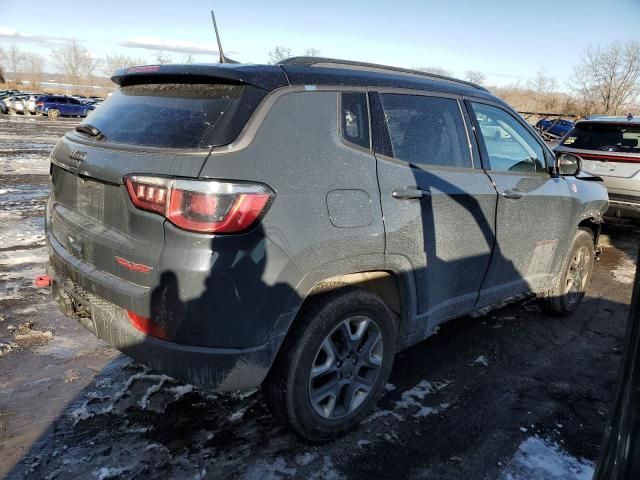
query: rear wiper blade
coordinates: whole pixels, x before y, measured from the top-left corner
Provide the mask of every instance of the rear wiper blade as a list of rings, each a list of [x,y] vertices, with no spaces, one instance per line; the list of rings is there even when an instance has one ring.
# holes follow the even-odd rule
[[[105,138],[105,137],[100,131],[98,128],[92,125],[88,124],[81,124],[75,127],[75,131],[86,134],[93,137],[100,138]]]

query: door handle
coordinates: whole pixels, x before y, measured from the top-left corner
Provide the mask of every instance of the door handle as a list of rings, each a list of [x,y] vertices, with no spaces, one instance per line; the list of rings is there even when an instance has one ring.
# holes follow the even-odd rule
[[[416,188],[397,188],[392,191],[393,198],[400,199],[419,199],[430,196],[430,192]]]
[[[505,198],[510,199],[520,199],[526,196],[526,193],[516,188],[511,188],[513,189],[508,189],[502,192],[502,196]]]

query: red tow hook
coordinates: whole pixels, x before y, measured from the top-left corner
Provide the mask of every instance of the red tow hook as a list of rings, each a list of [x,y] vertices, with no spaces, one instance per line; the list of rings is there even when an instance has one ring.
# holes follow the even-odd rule
[[[51,279],[48,275],[42,275],[40,276],[36,276],[35,281],[35,286],[38,287],[50,287],[52,282]]]

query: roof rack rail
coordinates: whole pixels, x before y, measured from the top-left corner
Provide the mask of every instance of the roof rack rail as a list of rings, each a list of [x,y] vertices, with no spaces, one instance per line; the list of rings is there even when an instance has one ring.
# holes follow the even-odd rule
[[[434,74],[418,70],[390,66],[370,63],[322,57],[300,56],[285,59],[277,63],[282,65],[303,66],[310,66],[343,68],[366,71],[371,71],[385,73],[390,72],[394,72],[402,74],[417,75],[444,81],[470,86],[488,92],[486,88],[471,82],[466,81],[442,75]]]

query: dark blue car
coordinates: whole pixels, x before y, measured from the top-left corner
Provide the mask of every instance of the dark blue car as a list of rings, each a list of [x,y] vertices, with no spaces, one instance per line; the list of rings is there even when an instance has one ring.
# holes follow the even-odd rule
[[[86,117],[88,113],[95,109],[94,106],[83,103],[76,99],[71,97],[60,95],[45,95],[38,98],[36,104],[36,111],[53,119],[57,118],[60,116],[71,116]]]
[[[550,134],[557,137],[562,137],[572,129],[574,125],[574,123],[568,120],[558,119],[552,120],[548,119],[544,119],[537,122],[536,127],[541,133],[545,133]]]

